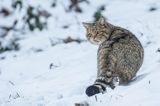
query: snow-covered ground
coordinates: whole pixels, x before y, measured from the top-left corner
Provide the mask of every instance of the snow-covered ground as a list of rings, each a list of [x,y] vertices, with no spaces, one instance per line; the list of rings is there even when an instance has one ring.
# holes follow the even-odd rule
[[[42,32],[36,31],[33,33],[29,33],[25,39],[19,41],[21,48],[21,50],[17,52],[7,52],[0,55],[0,106],[74,106],[74,104],[85,101],[89,103],[90,106],[160,106],[160,87],[159,83],[160,73],[160,52],[158,52],[158,48],[160,48],[160,4],[159,0],[100,0],[90,0],[90,4],[82,3],[80,5],[84,11],[82,15],[74,12],[69,13],[65,13],[64,9],[69,3],[65,0],[57,0],[58,4],[54,9],[49,8],[50,2],[45,0],[29,0],[28,2],[34,5],[40,4],[53,14],[49,21],[49,29]],[[58,40],[70,36],[74,38],[78,38],[85,39],[85,30],[81,24],[84,21],[93,21],[93,14],[101,4],[105,4],[106,10],[102,12],[104,16],[106,16],[109,22],[128,29],[136,35],[142,43],[145,50],[145,56],[143,65],[137,74],[138,79],[134,82],[127,86],[119,86],[112,90],[108,88],[106,93],[97,95],[97,101],[94,96],[88,98],[85,94],[85,90],[87,86],[93,83],[96,77],[97,70],[96,63],[97,46],[91,44],[87,42],[78,43],[74,42],[66,44],[61,43],[54,46],[51,45]],[[62,29],[63,25],[70,25],[69,29]],[[148,10],[153,7],[157,7],[157,10],[153,11]]]

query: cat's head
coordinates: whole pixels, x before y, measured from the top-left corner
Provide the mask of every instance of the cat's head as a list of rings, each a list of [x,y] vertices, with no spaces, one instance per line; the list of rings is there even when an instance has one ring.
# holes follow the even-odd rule
[[[87,31],[87,35],[86,35],[88,40],[93,44],[100,44],[104,41],[108,39],[112,29],[112,25],[107,22],[106,21],[104,17],[100,17],[100,19],[94,23],[83,23],[83,25],[86,29]]]

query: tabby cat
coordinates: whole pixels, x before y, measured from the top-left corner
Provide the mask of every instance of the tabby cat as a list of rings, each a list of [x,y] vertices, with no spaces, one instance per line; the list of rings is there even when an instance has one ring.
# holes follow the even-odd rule
[[[86,94],[89,96],[92,96],[96,94],[105,92],[106,91],[106,87],[109,87],[113,89],[115,88],[115,83],[113,82],[117,81],[119,85],[120,84],[128,84],[136,74],[137,72],[140,68],[142,64],[144,55],[144,50],[140,42],[136,37],[134,37],[136,36],[126,29],[116,26],[113,25],[107,22],[103,16],[99,20],[94,23],[83,23],[83,24],[87,31],[87,40],[93,44],[99,45],[98,54],[97,52],[98,69],[97,78],[93,85],[89,86],[86,90]]]

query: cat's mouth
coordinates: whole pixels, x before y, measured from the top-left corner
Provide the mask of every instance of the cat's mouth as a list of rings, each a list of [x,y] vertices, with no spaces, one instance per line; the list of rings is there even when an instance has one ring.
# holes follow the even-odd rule
[[[96,35],[94,38],[90,38],[89,41],[93,44],[99,45],[103,42],[107,40],[107,37],[105,36],[97,37]]]
[[[92,38],[88,40],[93,44],[97,45],[101,44],[101,41],[94,38]]]

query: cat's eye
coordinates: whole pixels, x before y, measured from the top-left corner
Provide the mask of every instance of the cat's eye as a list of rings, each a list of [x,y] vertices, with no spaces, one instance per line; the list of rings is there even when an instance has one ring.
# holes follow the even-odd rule
[[[89,33],[86,35],[89,37],[93,36]]]

